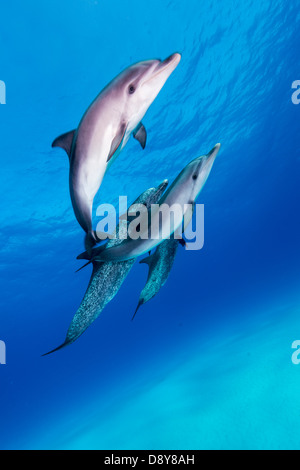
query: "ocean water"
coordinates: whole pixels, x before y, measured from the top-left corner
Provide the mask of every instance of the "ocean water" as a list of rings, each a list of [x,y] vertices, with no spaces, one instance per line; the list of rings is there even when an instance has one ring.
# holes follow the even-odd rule
[[[300,440],[300,367],[291,362],[293,340],[300,340],[300,298],[299,201],[300,159],[299,136],[300,106],[293,105],[291,84],[300,78],[299,46],[300,34],[299,1],[261,0],[227,1],[131,0],[71,0],[43,2],[17,0],[0,4],[1,79],[6,83],[6,105],[0,105],[1,210],[0,231],[0,339],[6,342],[8,364],[0,366],[0,449],[298,449]],[[167,177],[171,181],[189,161],[221,142],[222,148],[199,201],[205,205],[205,247],[198,252],[179,250],[170,278],[157,297],[141,308],[134,322],[130,321],[147,276],[147,267],[136,264],[119,293],[93,325],[74,345],[48,357],[39,356],[62,343],[69,325],[83,297],[91,271],[74,272],[79,266],[75,256],[82,251],[83,235],[71,208],[68,185],[68,160],[62,151],[50,149],[54,137],[76,127],[86,108],[104,86],[125,67],[140,60],[159,57],[163,59],[178,50],[183,58],[143,120],[148,132],[148,143],[144,153],[132,138],[105,177],[96,201],[116,202],[119,195],[127,195],[130,201]]]

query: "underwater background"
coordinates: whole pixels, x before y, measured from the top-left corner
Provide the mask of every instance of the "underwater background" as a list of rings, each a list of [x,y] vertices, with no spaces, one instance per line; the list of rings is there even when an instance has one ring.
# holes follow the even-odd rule
[[[299,139],[300,107],[292,104],[292,81],[299,79],[300,5],[298,1],[262,0],[233,1],[125,0],[55,0],[44,2],[15,0],[1,3],[0,55],[0,79],[6,82],[6,106],[0,106],[1,209],[0,232],[0,339],[6,342],[8,364],[0,366],[0,449],[296,449],[300,447],[300,367],[291,362],[293,340],[300,340],[300,261],[299,236],[300,154]],[[130,202],[146,189],[159,184],[165,177],[171,181],[190,160],[209,151],[218,141],[223,145],[198,202],[205,204],[205,247],[197,252],[179,249],[170,278],[158,296],[141,308],[134,322],[130,321],[147,277],[147,268],[136,263],[117,296],[85,334],[74,344],[48,357],[39,357],[63,342],[69,325],[84,295],[91,272],[90,268],[74,274],[80,264],[75,258],[83,249],[83,233],[74,216],[69,197],[68,160],[63,151],[50,149],[53,138],[77,126],[84,111],[104,86],[124,68],[142,59],[165,58],[178,50],[183,58],[143,120],[148,132],[148,143],[144,153],[132,138],[106,176],[95,202],[117,202],[119,195],[127,195]]]

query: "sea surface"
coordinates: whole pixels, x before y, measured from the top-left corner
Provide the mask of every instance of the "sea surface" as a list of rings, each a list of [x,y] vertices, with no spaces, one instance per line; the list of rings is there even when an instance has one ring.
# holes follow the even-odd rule
[[[300,367],[292,363],[292,343],[300,338],[300,147],[299,142],[300,108],[292,103],[292,83],[300,78],[300,1],[266,0],[202,0],[128,0],[55,0],[44,2],[18,0],[0,3],[0,79],[6,83],[6,105],[0,105],[0,183],[1,199],[0,222],[0,339],[6,343],[7,365],[0,365],[0,449],[300,449]],[[164,59],[178,50],[183,58],[143,120],[149,136],[145,151],[132,138],[106,175],[95,203],[116,203],[120,194],[133,201],[140,193],[168,178],[171,182],[190,160],[209,151],[218,141],[223,145],[198,202],[205,205],[205,245],[201,251],[186,251],[180,247],[168,283],[154,299],[140,309],[133,323],[131,319],[147,277],[147,266],[136,264],[115,299],[107,306],[100,317],[76,343],[48,357],[40,356],[63,342],[70,323],[84,295],[92,271],[88,268],[75,274],[80,264],[75,258],[83,249],[83,233],[72,212],[68,183],[68,159],[62,150],[50,148],[55,137],[76,127],[90,102],[115,75],[134,62],[154,58]]]

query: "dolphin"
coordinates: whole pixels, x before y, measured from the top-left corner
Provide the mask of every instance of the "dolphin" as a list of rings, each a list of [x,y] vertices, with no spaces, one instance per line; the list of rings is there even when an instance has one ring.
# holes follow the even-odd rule
[[[75,342],[98,317],[101,313],[106,305],[115,297],[134,264],[135,260],[131,260],[118,262],[107,262],[103,263],[95,261],[93,263],[93,270],[89,284],[82,302],[69,327],[65,341],[61,346],[46,354],[44,356],[59,350]],[[157,203],[168,185],[168,181],[164,180],[157,188],[150,188],[140,195],[134,204],[144,204],[148,209],[153,204]],[[115,246],[123,242],[123,239],[127,232],[129,223],[122,220],[116,230],[116,238],[109,240],[108,245]]]
[[[172,239],[168,240],[164,240],[156,249],[154,253],[140,261],[141,264],[147,264],[149,268],[148,278],[145,286],[141,293],[137,308],[132,318],[132,321],[141,306],[153,298],[165,284],[168,278],[174,262],[178,247],[182,240]]]
[[[167,80],[178,65],[181,59],[181,54],[175,53],[163,61],[159,60],[151,60],[140,62],[129,67],[120,74],[105,87],[88,109],[79,124],[78,128],[60,136],[54,140],[52,147],[61,147],[67,152],[70,162],[69,182],[71,199],[75,215],[80,225],[86,233],[85,242],[85,247],[89,254],[92,248],[99,240],[92,228],[92,210],[94,198],[100,187],[105,172],[127,143],[131,134],[140,142],[141,146],[145,148],[147,135],[146,130],[142,123],[142,119],[150,106],[155,99]]]
[[[140,225],[148,228],[140,231],[139,238],[128,237],[123,243],[117,246],[109,247],[107,244],[98,248],[93,260],[102,261],[122,261],[132,259],[149,252],[161,243],[166,239],[172,237],[184,221],[184,229],[188,224],[192,218],[196,200],[204,185],[210,173],[216,157],[220,149],[220,144],[217,144],[207,155],[201,156],[192,161],[182,170],[168,190],[164,194],[154,210],[151,210],[151,220],[145,224],[141,223]],[[161,224],[152,222],[159,213],[160,209],[163,205],[170,208],[175,205],[179,206],[183,215],[180,219],[178,218],[171,228],[170,219],[164,216]],[[150,211],[144,216],[150,218]]]

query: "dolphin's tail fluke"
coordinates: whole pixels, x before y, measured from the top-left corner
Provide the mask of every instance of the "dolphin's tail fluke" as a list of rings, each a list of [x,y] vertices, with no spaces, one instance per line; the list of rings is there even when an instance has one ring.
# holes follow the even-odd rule
[[[71,343],[67,341],[66,340],[63,344],[51,351],[47,353],[42,355],[41,357],[44,357],[51,354],[64,348],[70,344]]]
[[[135,312],[131,320],[132,321],[133,321],[139,309],[143,304],[144,302],[141,300],[139,300],[139,302]]]
[[[85,249],[89,256],[89,259],[91,256],[93,247],[98,243],[98,241],[94,231],[90,230],[86,235],[85,240]]]

